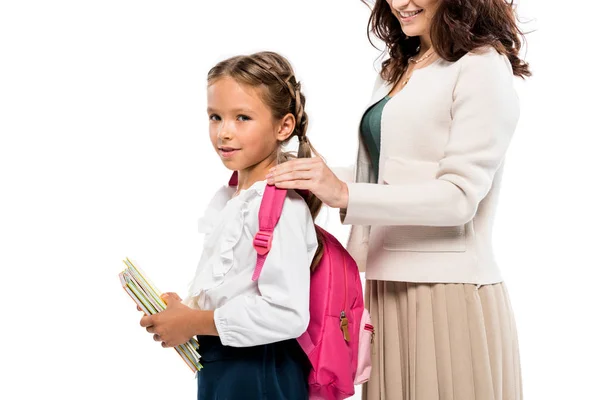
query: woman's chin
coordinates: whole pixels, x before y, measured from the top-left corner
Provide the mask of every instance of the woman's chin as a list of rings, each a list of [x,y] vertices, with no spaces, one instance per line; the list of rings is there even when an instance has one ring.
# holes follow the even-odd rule
[[[403,32],[404,32],[406,36],[413,37],[421,36],[422,35],[422,31],[419,29],[415,29],[412,27],[403,27]]]
[[[422,27],[422,23],[409,23],[405,24],[401,23],[402,30],[407,36],[412,37],[422,36],[425,33],[426,29]]]

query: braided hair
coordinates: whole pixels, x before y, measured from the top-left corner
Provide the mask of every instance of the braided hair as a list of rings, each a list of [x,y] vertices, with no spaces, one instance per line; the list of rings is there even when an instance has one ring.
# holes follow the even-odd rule
[[[277,156],[278,164],[294,158],[311,158],[314,154],[318,155],[307,136],[308,124],[308,116],[305,110],[305,97],[301,89],[301,84],[296,78],[293,68],[286,58],[274,52],[265,51],[249,55],[236,56],[220,62],[211,69],[208,74],[208,81],[209,85],[219,79],[225,77],[229,77],[242,84],[261,89],[259,92],[263,101],[271,111],[275,119],[281,119],[291,113],[295,119],[295,125],[294,132],[284,141],[280,145]],[[310,192],[307,196],[303,196],[310,210],[313,221],[322,207],[322,201]],[[317,229],[319,246],[311,266],[312,271],[323,255],[322,239]],[[285,147],[294,136],[298,141],[298,149],[296,153],[284,151]]]

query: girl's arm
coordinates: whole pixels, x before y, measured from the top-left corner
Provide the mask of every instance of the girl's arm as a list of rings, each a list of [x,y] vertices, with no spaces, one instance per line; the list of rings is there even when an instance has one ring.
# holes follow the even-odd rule
[[[167,304],[167,309],[157,314],[143,317],[139,323],[154,335],[154,340],[162,342],[163,347],[173,347],[186,342],[195,335],[219,335],[224,346],[245,347],[275,342],[299,337],[306,330],[309,320],[310,266],[317,247],[316,233],[308,207],[302,198],[295,193],[290,193],[286,199],[281,217],[274,233],[272,248],[267,257],[258,282],[259,296],[240,295],[230,300],[223,306],[214,311],[201,310],[185,305],[175,293],[165,294],[164,299]]]
[[[271,249],[267,257],[258,282],[259,296],[239,295],[214,311],[214,322],[222,343],[229,346],[244,347],[276,342],[299,337],[306,330],[309,320],[310,274],[310,266],[317,247],[316,233],[308,207],[302,198],[295,193],[290,193],[285,201],[281,217],[275,229]]]

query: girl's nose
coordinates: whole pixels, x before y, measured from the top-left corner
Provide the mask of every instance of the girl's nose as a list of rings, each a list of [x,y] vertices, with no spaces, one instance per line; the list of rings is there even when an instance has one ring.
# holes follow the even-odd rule
[[[222,140],[228,140],[232,138],[233,136],[233,130],[227,123],[223,121],[220,125],[217,137]]]

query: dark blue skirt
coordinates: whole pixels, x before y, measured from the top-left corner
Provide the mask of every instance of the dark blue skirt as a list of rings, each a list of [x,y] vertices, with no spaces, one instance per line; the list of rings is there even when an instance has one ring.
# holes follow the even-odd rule
[[[264,345],[240,348],[225,346],[221,344],[219,337],[213,336],[198,336],[200,356],[203,367],[197,374],[198,391],[197,400],[308,400],[308,388],[307,379],[310,366],[308,359],[295,339]]]

